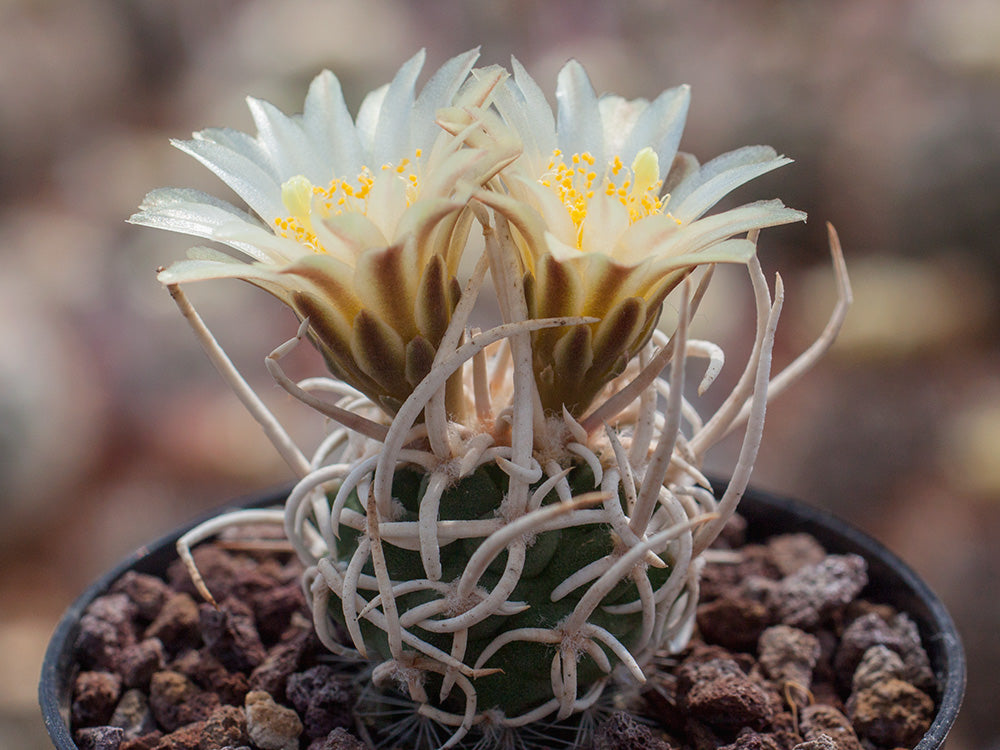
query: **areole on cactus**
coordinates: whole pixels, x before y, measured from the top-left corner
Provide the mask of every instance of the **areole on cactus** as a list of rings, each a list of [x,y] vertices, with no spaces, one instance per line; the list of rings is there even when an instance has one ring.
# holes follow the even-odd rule
[[[250,100],[259,135],[207,130],[181,145],[233,186],[257,217],[192,190],[153,191],[131,221],[208,238],[228,245],[239,257],[204,248],[159,274],[210,355],[299,477],[283,511],[239,512],[200,526],[180,541],[181,553],[227,524],[279,520],[307,569],[305,580],[318,635],[333,652],[374,661],[372,683],[405,692],[423,716],[454,728],[446,746],[458,745],[471,728],[515,727],[586,711],[615,680],[641,681],[655,653],[682,645],[692,628],[702,553],[737,506],[756,457],[766,402],[815,361],[835,336],[851,296],[835,236],[830,230],[841,300],[818,342],[777,377],[771,378],[771,351],[784,293],[779,276],[771,290],[755,256],[759,229],[805,218],[773,200],[703,216],[731,189],[788,161],[765,146],[737,150],[702,165],[677,149],[688,106],[688,89],[671,89],[651,103],[596,96],[581,66],[571,61],[558,76],[556,116],[521,65],[473,69],[476,51],[451,59],[414,95],[423,53],[405,64],[391,84],[371,94],[352,121],[330,72],[313,81],[302,116],[287,117],[265,103]],[[179,288],[183,282],[241,277],[283,300],[300,319],[298,334],[267,357],[268,370],[285,389],[338,424],[310,456],[299,449],[240,377]],[[754,345],[742,375],[716,412],[704,419],[684,393],[691,358],[708,360],[698,394],[712,383],[724,360],[718,346],[688,337],[688,325],[719,262],[745,264],[756,302]],[[716,499],[701,470],[707,450],[738,428],[744,431],[739,459],[725,492]],[[293,383],[279,361],[305,337],[320,349],[334,377]],[[500,317],[484,331],[470,322],[484,296],[495,300]],[[669,336],[655,327],[668,297],[679,309],[679,324]]]

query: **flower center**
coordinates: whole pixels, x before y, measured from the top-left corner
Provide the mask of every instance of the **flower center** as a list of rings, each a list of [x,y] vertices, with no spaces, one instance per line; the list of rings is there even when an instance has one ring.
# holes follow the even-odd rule
[[[658,195],[663,183],[659,176],[658,156],[647,146],[638,153],[630,168],[625,166],[618,155],[608,165],[600,183],[595,168],[595,158],[588,152],[572,155],[567,164],[560,149],[555,149],[545,172],[540,179],[541,184],[554,190],[562,201],[577,230],[577,246],[581,247],[584,220],[586,220],[589,202],[598,190],[609,196],[617,198],[628,211],[629,222],[633,223],[647,216],[663,213],[665,200]]]
[[[376,175],[365,165],[354,180],[335,178],[325,187],[314,185],[305,177],[300,175],[291,178],[281,185],[282,201],[290,215],[274,219],[275,234],[294,240],[318,253],[327,252],[318,238],[313,226],[314,217],[325,218],[349,212],[359,213],[367,215],[369,200],[377,181],[386,180],[402,181],[406,207],[416,201],[419,193],[419,180],[416,169],[423,150],[417,148],[414,161],[405,157],[397,164],[384,164]]]

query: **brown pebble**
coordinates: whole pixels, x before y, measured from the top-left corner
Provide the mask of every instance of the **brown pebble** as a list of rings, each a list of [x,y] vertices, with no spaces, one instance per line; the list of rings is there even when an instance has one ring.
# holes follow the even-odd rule
[[[83,728],[76,732],[74,737],[78,750],[119,750],[123,737],[123,732],[119,727],[105,726]]]
[[[317,665],[303,672],[294,674],[289,677],[286,690],[288,699],[296,709],[303,722],[305,735],[312,738],[323,737],[337,727],[352,727],[354,722],[355,693],[349,678],[328,665]]]
[[[265,659],[266,652],[255,626],[252,613],[248,606],[235,599],[228,599],[217,608],[205,603],[199,607],[200,627],[204,641],[210,652],[228,671],[249,673]]]
[[[721,747],[718,750],[786,750],[783,744],[773,735],[769,733],[762,733],[751,730],[744,730],[739,733],[735,742]]]
[[[815,739],[805,741],[793,746],[792,750],[840,750],[835,741],[827,734],[820,732]]]
[[[128,740],[138,738],[153,732],[157,728],[149,707],[146,694],[138,689],[130,689],[123,694],[116,707],[109,722],[110,725],[122,728],[124,733],[124,739]]]
[[[250,740],[262,750],[298,750],[299,744],[298,739],[303,729],[302,723],[295,712],[274,702],[270,695],[261,691],[252,691],[246,695],[245,705],[247,720],[247,728]]]
[[[648,727],[639,723],[628,712],[618,711],[613,714],[598,726],[594,734],[593,745],[593,750],[671,750],[672,746],[664,739],[654,736]]]
[[[929,729],[934,713],[934,704],[930,697],[912,685],[899,679],[889,679],[873,685],[852,695],[848,701],[847,710],[857,734],[876,744],[888,747],[913,747]]]
[[[128,571],[110,587],[112,592],[125,594],[136,608],[137,617],[149,622],[153,620],[171,593],[170,589],[164,581],[154,576],[133,571]]]
[[[118,671],[126,688],[147,688],[152,675],[164,667],[164,649],[161,641],[157,638],[148,638],[124,649],[119,657]]]
[[[778,625],[765,630],[761,635],[758,645],[758,656],[759,662],[766,675],[781,685],[789,683],[807,692],[811,686],[813,670],[820,656],[820,643],[816,637],[799,629],[784,625]]]
[[[308,750],[367,750],[368,746],[347,730],[343,728],[336,728],[325,737],[313,740],[308,746]]]
[[[766,546],[770,553],[772,562],[784,577],[795,573],[804,567],[821,563],[827,555],[826,551],[813,536],[803,533],[793,533],[775,536],[768,540]]]
[[[206,719],[221,704],[216,694],[199,690],[188,678],[177,672],[165,670],[155,674],[151,680],[149,704],[154,717],[162,728],[170,733],[187,724]]]
[[[771,623],[770,611],[762,602],[749,598],[734,595],[721,597],[698,606],[696,612],[698,629],[706,643],[721,645],[726,648],[739,651],[750,651],[755,647],[761,634]]]
[[[107,671],[116,671],[118,666],[117,661],[120,651],[137,641],[133,620],[136,613],[135,606],[129,601],[127,596],[119,593],[99,597],[90,604],[80,620],[79,630],[74,646],[75,655],[83,668]]]
[[[286,682],[291,674],[297,670],[302,657],[310,643],[310,633],[306,631],[300,631],[285,641],[274,646],[269,650],[265,659],[253,671],[249,677],[250,687],[255,690],[262,690],[276,696],[284,695]]]
[[[246,745],[249,741],[245,711],[235,706],[221,706],[214,711],[205,722],[203,734],[199,750],[217,750],[221,748]]]
[[[163,736],[163,732],[157,730],[131,740],[128,739],[124,740],[119,750],[155,750],[161,737]]]
[[[185,725],[162,737],[156,746],[156,750],[201,750],[200,746],[204,731],[205,721],[197,721]]]
[[[804,567],[797,572],[784,578],[779,585],[772,590],[770,603],[774,609],[777,621],[790,626],[806,629],[815,627],[853,600],[867,583],[867,563],[858,555],[828,555],[822,562]]]
[[[833,739],[838,750],[862,750],[862,745],[849,719],[843,714],[831,706],[823,704],[813,704],[802,709],[800,715],[800,730],[803,737],[806,741],[815,740],[823,733]]]
[[[157,616],[145,631],[144,638],[157,638],[164,644],[176,650],[183,646],[196,645],[200,641],[198,610],[197,605],[192,597],[185,593],[177,593],[168,597]]]
[[[115,674],[107,672],[86,671],[78,674],[74,683],[71,710],[71,722],[74,727],[92,727],[107,724],[117,704],[121,690],[121,679]]]
[[[774,711],[772,704],[767,692],[759,685],[750,680],[734,661],[727,659],[714,659],[693,664],[684,663],[678,670],[679,686],[685,707],[693,717],[715,729],[732,730],[741,727],[761,729],[767,725]]]

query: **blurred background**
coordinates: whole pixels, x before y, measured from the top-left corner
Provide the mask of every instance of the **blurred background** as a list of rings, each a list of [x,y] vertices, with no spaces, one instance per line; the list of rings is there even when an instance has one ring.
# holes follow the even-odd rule
[[[1000,257],[1000,5],[993,0],[634,1],[556,0],[310,2],[306,0],[0,0],[0,679],[0,747],[47,748],[34,689],[45,644],[61,612],[87,583],[129,550],[233,496],[285,483],[291,476],[204,357],[154,275],[155,268],[183,255],[188,239],[124,224],[148,189],[163,185],[195,186],[226,197],[216,178],[167,143],[205,126],[253,127],[243,99],[247,93],[299,112],[309,79],[324,66],[337,72],[353,112],[367,90],[383,83],[420,47],[428,48],[427,73],[455,53],[482,44],[482,63],[507,63],[514,53],[551,94],[557,70],[571,56],[584,62],[597,90],[650,98],[679,82],[693,85],[693,101],[682,148],[704,160],[744,144],[768,143],[797,161],[741,190],[736,200],[776,196],[810,214],[810,223],[764,232],[760,254],[768,272],[781,271],[788,291],[777,361],[787,363],[821,330],[834,299],[824,222],[837,224],[857,297],[839,344],[812,374],[771,407],[755,483],[833,510],[883,540],[927,579],[958,621],[969,657],[969,691],[949,748],[1000,748],[1000,720],[995,705],[1000,656]],[[314,420],[280,395],[264,376],[262,357],[296,330],[291,316],[263,295],[234,283],[189,291],[212,328],[273,406],[307,438]],[[749,320],[706,303],[706,326],[737,360]],[[746,292],[739,276],[720,279],[724,300]],[[304,371],[316,362],[301,351],[294,358]]]

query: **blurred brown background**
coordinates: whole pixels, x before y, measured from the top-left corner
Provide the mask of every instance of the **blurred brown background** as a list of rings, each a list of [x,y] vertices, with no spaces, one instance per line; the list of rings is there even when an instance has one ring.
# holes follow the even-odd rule
[[[704,159],[747,143],[767,143],[798,160],[738,194],[744,200],[775,196],[810,213],[810,223],[765,233],[761,254],[768,271],[781,270],[789,290],[778,361],[788,361],[822,326],[832,298],[823,222],[834,221],[841,233],[858,298],[839,346],[808,379],[773,405],[755,483],[831,508],[882,539],[916,568],[948,604],[963,632],[969,656],[969,693],[949,748],[1000,748],[1000,720],[995,709],[1000,663],[1000,304],[1000,6],[995,0],[598,2],[562,0],[308,2],[304,0],[5,0],[0,3],[0,669],[0,748],[47,748],[34,696],[41,653],[59,614],[87,583],[126,551],[231,496],[285,482],[290,476],[207,362],[154,277],[154,268],[184,254],[186,239],[124,224],[148,188],[185,184],[226,195],[213,176],[166,142],[212,124],[252,129],[242,96],[249,93],[298,112],[310,77],[325,66],[338,73],[354,111],[365,91],[388,80],[401,62],[426,45],[429,70],[467,47],[483,44],[483,63],[506,63],[514,53],[551,93],[557,68],[571,56],[585,63],[598,90],[650,97],[679,82],[693,85],[693,103],[682,147]],[[267,384],[260,365],[268,350],[294,332],[294,321],[268,299],[235,283],[190,292],[226,346],[278,410],[307,430],[305,415]],[[738,360],[733,327],[710,305],[707,318]]]

